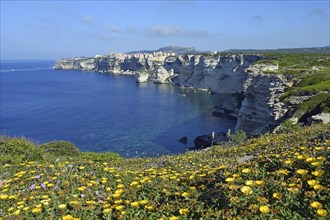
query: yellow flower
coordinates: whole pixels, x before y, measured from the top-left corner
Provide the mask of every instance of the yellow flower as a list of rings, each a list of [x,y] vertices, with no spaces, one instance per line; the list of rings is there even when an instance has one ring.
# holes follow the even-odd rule
[[[313,186],[319,184],[319,181],[317,180],[308,180],[307,183],[311,186]]]
[[[144,207],[150,211],[154,209],[154,207],[152,206],[146,206]]]
[[[248,186],[253,186],[255,182],[252,180],[248,180],[244,183]]]
[[[32,213],[40,213],[42,211],[41,208],[34,208],[33,210],[32,208]]]
[[[297,159],[301,160],[304,159],[304,156],[300,155],[299,156],[298,154]]]
[[[288,191],[295,194],[299,191],[299,189],[295,187],[291,187],[287,189],[289,190]]]
[[[107,214],[107,213],[111,212],[112,209],[111,208],[107,208],[103,210],[103,213]]]
[[[139,205],[139,202],[133,202],[132,201],[131,206],[136,207],[140,206]]]
[[[286,169],[281,169],[279,170],[278,171],[278,172],[284,175],[288,175],[289,171]]]
[[[86,168],[84,166],[80,166],[79,169],[82,170]]]
[[[124,192],[124,190],[122,189],[118,189],[114,192],[117,194],[120,194]]]
[[[311,157],[307,157],[309,158],[306,158],[306,162],[311,162],[315,161],[315,158]]]
[[[308,172],[309,171],[304,169],[300,169],[296,171],[298,174],[302,175],[306,175]]]
[[[23,210],[26,211],[30,209],[30,207],[24,207]]]
[[[250,173],[251,171],[251,169],[247,168],[246,168],[242,170],[242,173]]]
[[[189,209],[187,208],[181,208],[179,211],[179,212],[181,215],[185,215],[189,213]]]
[[[287,165],[289,165],[293,163],[294,162],[290,159],[286,160],[284,163]]]
[[[196,189],[196,187],[194,186],[188,188],[192,191],[195,191]]]
[[[20,214],[21,210],[16,210],[13,214],[17,216]]]
[[[79,204],[79,202],[74,200],[75,201],[70,201],[69,204],[71,205],[75,205]]]
[[[17,193],[16,195],[12,195],[7,198],[11,199],[16,199],[19,195]]]
[[[265,184],[264,180],[256,180],[255,183],[259,186],[264,186]]]
[[[324,150],[324,147],[315,147],[316,152],[317,151],[321,151]]]
[[[117,198],[121,196],[121,193],[116,193],[112,195],[114,198]]]
[[[62,209],[66,209],[67,205],[65,204],[61,204],[57,206],[59,207],[57,208]]]
[[[181,194],[183,197],[189,197],[190,195],[190,193],[189,192],[185,192]]]
[[[225,181],[228,182],[234,182],[235,180],[235,178],[226,178]]]
[[[312,162],[311,165],[314,166],[320,166],[321,164],[321,162],[315,161],[317,162]]]
[[[121,189],[125,187],[124,184],[119,184],[118,183],[117,188]]]
[[[118,205],[120,206],[116,206],[115,209],[119,211],[123,210],[124,208],[124,206],[122,205]]]
[[[8,198],[8,195],[4,194],[1,194],[0,197],[1,200],[4,200]]]
[[[88,206],[89,205],[95,204],[95,201],[89,200],[85,202]]]
[[[322,209],[323,207],[323,205],[319,202],[315,201],[313,202],[309,205],[313,208],[318,209]]]
[[[75,220],[78,218],[75,218],[71,215],[70,216],[69,214],[64,216],[63,215],[62,220]]]
[[[175,216],[172,216],[168,219],[171,220],[178,220],[179,218]]]
[[[317,177],[321,177],[324,173],[324,171],[322,170],[316,170],[312,172],[312,176],[313,175]]]
[[[265,214],[269,214],[271,210],[270,209],[268,206],[260,206],[259,209],[261,213]]]
[[[85,187],[83,186],[79,187],[78,188],[79,191],[84,191],[85,189]]]
[[[241,191],[242,192],[246,195],[252,194],[253,191],[251,187],[247,186],[244,186],[240,189]]]
[[[134,181],[129,185],[132,187],[137,186],[139,183],[140,182]]]
[[[282,193],[278,192],[274,192],[273,194],[273,198],[275,198],[279,200],[282,198]]]
[[[328,214],[327,210],[323,209],[318,209],[317,212],[318,215],[324,217],[326,217]]]
[[[14,207],[10,207],[7,211],[9,212],[13,212],[15,208]]]
[[[146,205],[148,202],[148,200],[142,200],[138,202],[142,205]]]
[[[123,202],[123,200],[117,200],[113,203],[118,204],[124,203]]]
[[[312,187],[316,190],[323,190],[324,188],[322,185],[318,184],[317,184]]]

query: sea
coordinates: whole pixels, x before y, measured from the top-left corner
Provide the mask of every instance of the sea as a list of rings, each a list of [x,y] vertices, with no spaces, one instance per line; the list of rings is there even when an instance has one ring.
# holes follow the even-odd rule
[[[189,148],[194,146],[193,142],[196,136],[234,129],[236,121],[226,117],[212,117],[215,101],[213,96],[204,92],[198,92],[172,85],[148,83],[136,83],[134,76],[127,76],[83,71],[63,70],[53,70],[54,60],[1,60],[0,79],[0,134],[15,137],[24,137],[38,144],[56,140],[64,140],[74,143],[81,151],[104,152],[115,152],[124,157],[153,157],[164,155],[183,153]],[[188,139],[188,144],[182,144],[178,140],[185,135]]]

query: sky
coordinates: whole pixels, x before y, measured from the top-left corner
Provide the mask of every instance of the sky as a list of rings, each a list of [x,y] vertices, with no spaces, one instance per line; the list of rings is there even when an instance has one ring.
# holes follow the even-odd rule
[[[136,50],[153,49],[171,45],[184,46],[192,46],[201,51],[220,51],[228,49],[267,49],[328,46],[330,37],[329,0],[319,1],[314,0],[276,1],[267,0],[251,1],[225,0],[201,1],[196,0],[128,1],[64,1],[59,0],[47,1],[33,1],[1,0],[1,59],[55,59],[79,56],[93,56],[99,54],[103,55],[112,52],[127,52]]]

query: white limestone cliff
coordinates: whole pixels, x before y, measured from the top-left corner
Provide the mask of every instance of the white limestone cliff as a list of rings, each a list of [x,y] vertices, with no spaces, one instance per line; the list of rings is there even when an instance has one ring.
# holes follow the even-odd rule
[[[135,78],[138,83],[144,83],[148,81],[148,78],[149,76],[147,72],[139,71],[141,72],[135,72]]]

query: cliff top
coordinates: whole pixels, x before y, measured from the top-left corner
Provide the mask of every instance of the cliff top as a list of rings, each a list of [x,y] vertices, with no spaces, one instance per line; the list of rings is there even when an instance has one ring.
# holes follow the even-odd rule
[[[269,49],[231,49],[223,51],[222,52],[244,53],[248,52],[249,53],[291,53],[310,54],[330,54],[330,46],[325,46],[323,47],[316,47],[296,48],[289,48]]]

